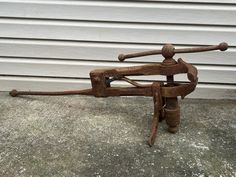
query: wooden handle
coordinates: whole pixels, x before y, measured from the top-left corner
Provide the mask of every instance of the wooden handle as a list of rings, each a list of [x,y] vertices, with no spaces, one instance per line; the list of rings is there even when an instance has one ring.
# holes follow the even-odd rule
[[[139,57],[145,56],[152,55],[162,54],[165,58],[172,57],[177,53],[190,53],[201,52],[215,50],[219,50],[224,51],[228,49],[228,44],[224,42],[223,42],[218,45],[214,45],[202,47],[191,48],[175,49],[173,45],[169,44],[167,44],[163,46],[162,50],[153,50],[136,53],[128,54],[120,54],[118,57],[119,61],[124,61],[125,59]]]

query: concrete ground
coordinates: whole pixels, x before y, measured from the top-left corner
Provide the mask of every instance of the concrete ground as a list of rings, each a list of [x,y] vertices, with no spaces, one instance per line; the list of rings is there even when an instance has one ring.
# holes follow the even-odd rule
[[[158,176],[163,177],[208,177],[231,177],[236,176],[236,155],[235,151],[236,143],[236,100],[194,100],[188,99],[180,101],[181,109],[181,125],[178,134],[171,134],[167,132],[165,122],[161,123],[158,133],[158,140],[152,148],[148,147],[146,143],[149,134],[153,108],[152,99],[143,97],[123,97],[97,98],[82,96],[52,97],[27,96],[14,98],[10,97],[6,92],[1,92],[0,98],[0,177],[20,176],[25,177],[31,176],[35,177],[40,176],[44,177],[51,176],[60,177],[64,176],[69,177],[75,176],[82,177],[137,177],[141,176],[150,177]]]

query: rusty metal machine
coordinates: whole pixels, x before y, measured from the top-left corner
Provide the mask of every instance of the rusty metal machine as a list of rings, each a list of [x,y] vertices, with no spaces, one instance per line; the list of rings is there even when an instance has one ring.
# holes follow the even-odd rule
[[[148,96],[153,97],[154,105],[154,115],[152,121],[150,136],[148,140],[148,143],[151,147],[155,141],[159,122],[165,119],[168,126],[168,131],[175,134],[178,130],[178,126],[180,122],[180,109],[177,97],[180,96],[183,98],[194,90],[198,82],[197,69],[192,65],[185,62],[180,58],[177,61],[172,58],[177,53],[186,53],[201,52],[215,50],[225,51],[228,47],[227,43],[224,42],[217,45],[195,48],[187,48],[175,49],[173,45],[169,44],[164,45],[162,49],[124,55],[124,54],[119,55],[118,59],[123,62],[125,59],[150,55],[162,54],[164,58],[163,62],[159,64],[148,64],[139,66],[114,68],[110,69],[98,69],[90,72],[90,76],[92,88],[83,90],[66,91],[56,92],[45,92],[23,91],[11,90],[10,95],[14,97],[21,95],[46,95],[50,96],[67,95],[73,95],[77,94],[82,95],[92,95],[96,97],[121,96]],[[164,75],[168,79],[165,81],[155,81],[151,84],[141,84],[128,78],[127,76],[133,76],[137,75]],[[174,81],[174,75],[181,73],[186,73],[189,81],[186,83]],[[127,82],[132,85],[129,87],[112,87],[111,82],[117,80],[122,80]]]

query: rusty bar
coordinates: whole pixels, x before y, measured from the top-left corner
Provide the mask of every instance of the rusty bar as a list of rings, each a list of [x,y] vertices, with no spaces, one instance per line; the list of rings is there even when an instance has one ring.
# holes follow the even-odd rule
[[[34,91],[17,91],[18,90],[15,90],[15,89],[8,93],[13,97],[15,97],[19,95],[32,95],[49,96],[53,96],[70,95],[93,95],[93,93],[92,89],[77,90],[67,91],[52,92],[48,92]]]
[[[223,42],[218,45],[207,46],[201,47],[191,48],[175,49],[174,50],[174,54],[177,53],[190,53],[201,52],[215,50],[219,50],[223,51],[227,50],[228,46],[228,44],[224,42]],[[151,51],[146,51],[137,53],[127,54],[120,54],[118,57],[119,61],[124,61],[126,59],[130,58],[141,57],[151,55],[155,55],[162,54],[162,50],[149,50]]]

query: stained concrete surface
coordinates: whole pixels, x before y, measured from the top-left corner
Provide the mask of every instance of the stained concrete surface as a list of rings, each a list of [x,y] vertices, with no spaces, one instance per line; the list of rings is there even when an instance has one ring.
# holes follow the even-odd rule
[[[171,134],[166,131],[166,124],[162,122],[158,131],[157,141],[151,149],[146,143],[149,134],[153,108],[152,99],[144,97],[123,97],[97,98],[82,96],[50,97],[28,96],[13,98],[2,92],[0,97],[0,177],[18,176],[23,177],[34,176],[70,177],[74,176],[83,177],[130,177],[153,177],[157,176],[166,177],[219,177],[231,177],[236,176],[236,155],[235,151],[236,143],[236,100],[194,100],[188,99],[180,101],[181,109],[181,125],[178,134]]]

